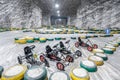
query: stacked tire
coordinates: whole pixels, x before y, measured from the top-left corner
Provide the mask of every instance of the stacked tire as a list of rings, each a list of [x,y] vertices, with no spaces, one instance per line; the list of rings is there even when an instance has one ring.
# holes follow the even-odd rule
[[[58,71],[59,72],[55,72],[50,75],[49,80],[70,80],[70,78],[68,74],[64,72]]]
[[[29,70],[27,70],[24,76],[24,80],[47,80],[48,79],[47,76],[47,70],[44,68],[39,67],[41,66],[31,66],[33,67],[29,68]]]
[[[88,73],[85,69],[81,68],[77,68],[73,69],[70,73],[70,76],[72,80],[90,80],[90,77]]]
[[[27,67],[22,65],[16,65],[14,66],[13,66],[8,69],[4,72],[3,73],[1,79],[4,80],[19,80],[23,79],[25,73],[27,69]]]
[[[97,71],[97,67],[95,63],[91,61],[87,60],[83,61],[81,61],[80,64],[81,68],[83,68],[89,72],[96,72]]]
[[[44,43],[48,40],[45,38],[40,38],[39,41],[40,39],[40,43]]]

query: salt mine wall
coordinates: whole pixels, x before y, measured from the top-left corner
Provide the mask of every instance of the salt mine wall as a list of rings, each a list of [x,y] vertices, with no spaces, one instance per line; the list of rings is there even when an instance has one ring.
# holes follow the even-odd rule
[[[101,2],[95,2],[94,4],[92,3],[93,4],[86,3],[86,6],[82,6],[82,7],[81,9],[81,5],[77,11],[77,17],[75,21],[76,22],[75,25],[79,28],[86,28],[84,29],[93,28],[102,29],[110,27],[108,28],[119,28],[120,22],[120,0],[106,0],[106,1],[104,0],[104,1],[100,3]]]
[[[37,6],[32,0],[0,0],[0,27],[7,27],[22,28],[26,28],[39,27],[41,26],[41,22],[42,18],[41,9],[38,7]]]

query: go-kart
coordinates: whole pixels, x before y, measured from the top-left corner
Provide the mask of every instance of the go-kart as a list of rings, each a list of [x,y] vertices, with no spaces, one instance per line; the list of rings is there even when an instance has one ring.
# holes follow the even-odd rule
[[[65,70],[63,69],[71,63],[74,62],[74,58],[70,55],[69,54],[65,55],[59,51],[58,47],[57,49],[58,44],[57,44],[53,46],[53,50],[48,44],[46,47],[46,54],[43,54],[43,56],[48,58],[52,61],[55,61],[56,63],[57,69],[60,70]]]
[[[33,53],[33,49],[35,48],[35,45],[30,45],[32,46],[26,46],[24,49],[24,54],[26,55],[22,56],[18,56],[17,59],[19,64],[23,64],[24,61],[25,63],[25,61],[31,65],[40,65],[44,63],[45,63],[45,66],[49,67],[49,63],[48,62],[43,55],[40,55],[39,60],[36,60]]]
[[[75,47],[79,48],[77,47],[81,46],[84,47],[88,47],[87,48],[88,51],[92,51],[93,49],[97,49],[98,47],[98,45],[97,44],[93,44],[88,38],[86,42],[83,42],[80,37],[78,37],[78,41],[75,43]],[[89,45],[88,43],[89,41]]]

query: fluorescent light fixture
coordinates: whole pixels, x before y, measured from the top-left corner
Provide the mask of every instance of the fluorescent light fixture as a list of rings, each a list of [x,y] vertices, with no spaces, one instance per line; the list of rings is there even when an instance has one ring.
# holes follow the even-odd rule
[[[55,8],[59,8],[59,4],[55,4]]]
[[[58,15],[60,12],[61,11],[57,11]]]
[[[60,16],[60,14],[57,15]]]
[[[61,21],[61,19],[58,20]]]

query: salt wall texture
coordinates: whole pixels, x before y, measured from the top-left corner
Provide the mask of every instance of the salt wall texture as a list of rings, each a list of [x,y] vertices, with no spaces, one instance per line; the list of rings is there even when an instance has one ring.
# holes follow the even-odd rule
[[[108,27],[113,28],[119,28],[120,24],[120,0],[107,0],[109,1],[104,1],[100,3],[99,1],[98,3],[98,1],[92,4],[86,3],[87,5],[82,8],[81,9],[81,5],[79,8],[77,12],[77,19],[73,22],[77,22],[75,23],[78,28],[83,28],[87,29],[88,27],[91,28],[103,29]]]
[[[35,0],[0,0],[0,27],[10,27],[21,28],[25,28],[40,27],[41,25],[41,20],[42,18],[41,9],[38,7],[37,6],[34,1]]]

